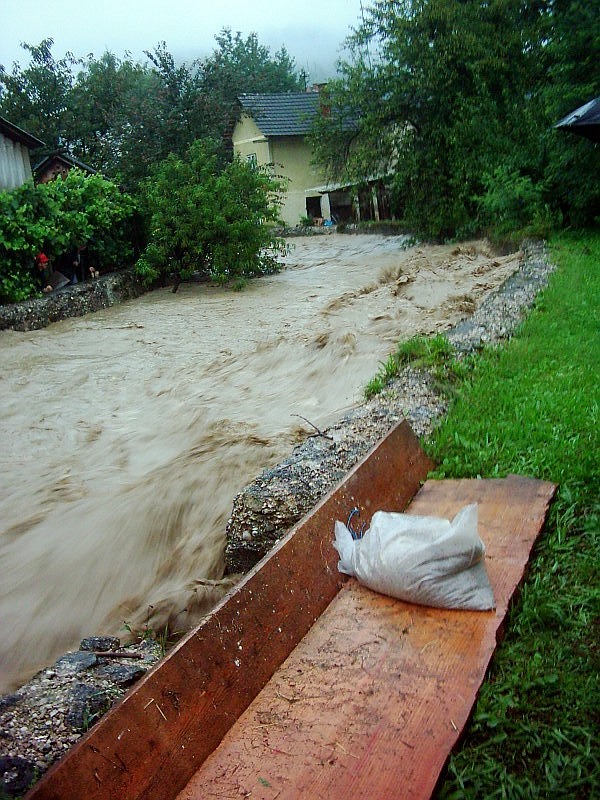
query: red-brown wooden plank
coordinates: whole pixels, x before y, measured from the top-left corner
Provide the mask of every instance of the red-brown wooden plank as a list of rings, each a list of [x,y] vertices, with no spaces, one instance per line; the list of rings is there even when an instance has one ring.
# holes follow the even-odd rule
[[[346,519],[352,506],[360,506],[364,520],[383,504],[400,511],[408,504],[433,464],[421,449],[407,422],[393,429],[338,486],[264,558],[201,625],[190,635],[68,754],[27,794],[28,800],[166,800],[175,796],[277,669],[337,593],[344,580],[336,569],[337,555],[331,544],[335,519]]]
[[[321,800],[404,800],[430,797],[451,750],[467,722],[493,652],[511,598],[523,577],[531,549],[540,531],[555,488],[552,484],[512,476],[504,480],[428,481],[409,508],[411,513],[450,518],[466,503],[479,503],[479,529],[487,549],[486,564],[498,607],[493,612],[448,611],[417,606],[372,593],[353,580],[345,584],[326,611],[179,796],[178,800],[205,800],[252,796],[253,800]]]

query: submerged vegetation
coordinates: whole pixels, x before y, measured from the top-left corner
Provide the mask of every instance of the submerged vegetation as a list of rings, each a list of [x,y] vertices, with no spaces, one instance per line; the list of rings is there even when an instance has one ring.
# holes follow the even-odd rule
[[[456,397],[447,416],[425,446],[439,465],[434,477],[502,477],[515,472],[555,482],[559,487],[544,530],[533,554],[529,576],[509,617],[505,638],[498,648],[461,750],[452,755],[446,780],[438,795],[445,800],[464,798],[596,798],[600,781],[600,760],[594,744],[599,695],[598,627],[600,608],[598,533],[600,526],[599,478],[600,466],[598,375],[600,356],[596,314],[600,288],[600,233],[584,234],[566,233],[551,239],[551,254],[560,266],[525,323],[510,342],[477,355],[454,389]],[[424,365],[448,370],[452,362],[439,336],[427,342],[419,339],[401,347],[394,361],[416,357]]]

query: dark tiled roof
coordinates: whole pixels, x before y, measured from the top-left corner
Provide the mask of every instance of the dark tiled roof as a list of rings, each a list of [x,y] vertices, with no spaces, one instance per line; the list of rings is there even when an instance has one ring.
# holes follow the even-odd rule
[[[314,117],[319,107],[319,94],[315,92],[304,92],[302,93],[274,94],[244,94],[238,97],[243,110],[254,118],[258,127],[265,136],[290,136],[307,134],[311,129]]]
[[[11,123],[3,117],[0,117],[0,133],[4,134],[6,137],[24,144],[31,150],[44,145],[44,143],[36,137],[26,131]]]

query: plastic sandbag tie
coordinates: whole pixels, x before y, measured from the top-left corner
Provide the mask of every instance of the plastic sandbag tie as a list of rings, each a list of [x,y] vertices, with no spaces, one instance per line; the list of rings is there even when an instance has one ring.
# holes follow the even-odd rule
[[[365,532],[364,525],[357,531],[352,526],[353,517],[359,513],[357,508],[351,511],[346,525],[339,521],[335,523],[335,547],[340,557],[337,569],[356,578],[362,583],[373,590],[405,601],[433,607],[474,610],[489,610],[495,607],[493,592],[484,564],[485,549],[477,530],[477,504],[472,504],[461,509],[452,521],[442,518],[378,511],[373,515],[370,526]]]
[[[348,517],[346,524],[347,529],[349,530],[352,536],[353,540],[361,539],[365,532],[367,526],[366,522],[362,524],[359,530],[355,530],[352,526],[352,520],[354,516],[360,516],[360,511],[358,507],[354,507],[351,511]]]

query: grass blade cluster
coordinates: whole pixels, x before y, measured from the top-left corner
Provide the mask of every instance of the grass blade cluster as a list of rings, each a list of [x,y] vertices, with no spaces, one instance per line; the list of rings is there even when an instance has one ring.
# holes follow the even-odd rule
[[[435,477],[497,477],[518,473],[554,481],[560,488],[533,556],[530,573],[519,600],[510,613],[506,634],[484,685],[463,745],[450,761],[447,777],[438,794],[442,798],[600,798],[600,763],[596,740],[600,691],[598,652],[600,593],[598,581],[599,477],[599,380],[600,348],[597,311],[600,294],[600,234],[562,234],[551,241],[551,257],[560,265],[525,324],[507,345],[483,353],[460,385],[450,412],[426,446],[439,465]]]
[[[443,334],[433,337],[417,336],[398,344],[396,351],[390,354],[385,362],[381,362],[377,374],[367,384],[364,391],[365,399],[369,399],[383,391],[387,384],[400,373],[403,367],[409,364],[416,368],[426,368],[437,378],[437,371],[445,371],[448,364],[453,358],[453,348]]]

